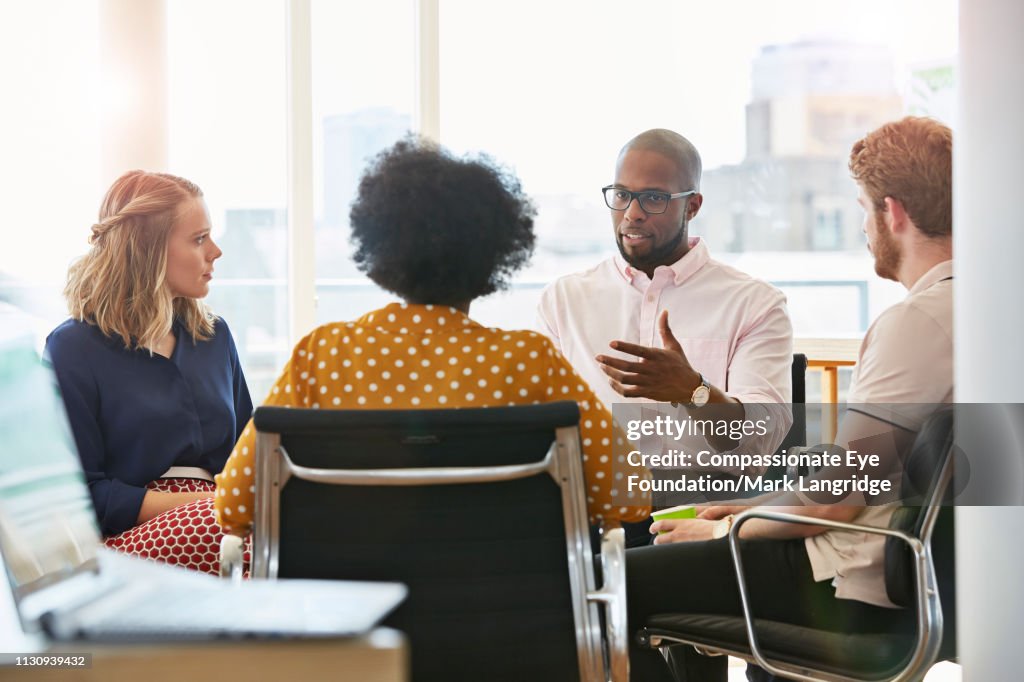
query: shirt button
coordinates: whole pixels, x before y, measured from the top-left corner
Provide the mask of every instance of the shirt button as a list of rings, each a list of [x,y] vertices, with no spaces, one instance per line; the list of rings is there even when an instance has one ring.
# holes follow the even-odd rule
[[[656,298],[652,295],[650,295],[647,297],[647,301],[653,303],[655,299]]]

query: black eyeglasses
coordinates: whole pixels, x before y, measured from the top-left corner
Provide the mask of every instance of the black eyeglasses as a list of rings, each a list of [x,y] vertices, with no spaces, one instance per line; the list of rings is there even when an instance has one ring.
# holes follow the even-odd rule
[[[625,211],[635,198],[641,207],[647,214],[657,214],[664,213],[667,209],[669,201],[696,194],[696,190],[670,194],[663,192],[652,191],[634,192],[615,186],[607,186],[602,189],[605,202],[610,209],[618,211]]]

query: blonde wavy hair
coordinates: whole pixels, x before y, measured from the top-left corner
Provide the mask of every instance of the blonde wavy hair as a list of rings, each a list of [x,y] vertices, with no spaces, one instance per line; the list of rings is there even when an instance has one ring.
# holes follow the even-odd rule
[[[71,317],[96,325],[107,337],[120,336],[127,349],[143,348],[150,349],[171,330],[174,317],[178,318],[196,342],[213,337],[215,316],[201,300],[185,297],[173,298],[165,283],[168,237],[187,200],[202,197],[202,191],[194,183],[174,175],[134,170],[126,173],[116,180],[105,195],[99,213],[99,221],[92,226],[89,238],[90,250],[70,267],[64,293]]]

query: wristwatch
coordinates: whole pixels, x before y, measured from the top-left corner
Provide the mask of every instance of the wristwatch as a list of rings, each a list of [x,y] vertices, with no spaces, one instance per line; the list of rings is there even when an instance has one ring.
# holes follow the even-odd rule
[[[702,374],[698,374],[701,383],[695,388],[690,398],[689,407],[698,408],[705,406],[709,401],[711,396],[710,389],[710,385]]]
[[[733,524],[734,515],[730,514],[718,520],[712,529],[712,539],[720,539],[726,537],[729,533]]]

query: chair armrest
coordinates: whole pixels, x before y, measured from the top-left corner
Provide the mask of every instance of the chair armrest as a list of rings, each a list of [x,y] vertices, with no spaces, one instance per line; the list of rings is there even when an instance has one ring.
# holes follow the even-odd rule
[[[917,597],[916,609],[918,636],[913,656],[891,682],[915,679],[933,663],[938,654],[942,636],[942,615],[930,550],[919,538],[899,530],[810,517],[797,514],[767,511],[755,508],[742,512],[735,517],[728,538],[737,578],[751,652],[760,667],[775,676],[807,682],[816,682],[820,678],[809,677],[792,670],[785,670],[770,664],[758,645],[740,553],[739,532],[744,523],[755,518],[785,523],[792,523],[874,534],[897,538],[906,543],[914,554],[914,568]]]
[[[244,539],[238,536],[226,533],[221,537],[220,552],[220,575],[230,579],[234,584],[242,581],[244,566]]]
[[[623,529],[616,528],[602,534],[601,547],[602,589],[587,593],[587,600],[602,603],[605,611],[606,637],[609,649],[610,667],[610,679],[614,682],[629,682],[628,646],[625,567],[625,538]]]

